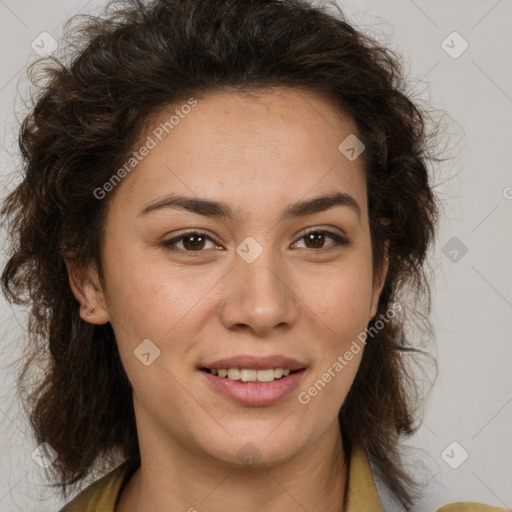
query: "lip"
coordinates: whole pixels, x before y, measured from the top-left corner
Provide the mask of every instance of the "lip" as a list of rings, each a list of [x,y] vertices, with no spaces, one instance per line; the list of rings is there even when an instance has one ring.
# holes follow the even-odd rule
[[[238,403],[254,407],[259,406],[268,406],[279,402],[287,397],[299,384],[306,372],[304,368],[300,370],[272,382],[258,383],[249,382],[245,383],[224,377],[215,376],[207,371],[201,370],[200,372],[204,377],[209,385],[216,391]],[[235,366],[229,366],[231,369]],[[267,367],[257,369],[266,369]]]
[[[258,357],[250,355],[240,355],[222,359],[202,365],[200,368],[214,369],[216,370],[220,369],[239,368],[262,370],[276,368],[287,368],[291,370],[301,370],[306,368],[306,365],[295,359],[282,355],[275,355],[262,357]]]

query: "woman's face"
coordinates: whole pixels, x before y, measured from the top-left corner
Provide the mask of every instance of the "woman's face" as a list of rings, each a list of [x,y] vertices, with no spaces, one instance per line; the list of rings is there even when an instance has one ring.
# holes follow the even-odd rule
[[[141,138],[141,144],[148,144],[148,134],[155,144],[113,192],[106,221],[103,257],[104,288],[95,295],[95,314],[85,318],[93,323],[112,322],[124,367],[132,384],[141,447],[158,446],[162,452],[177,446],[189,453],[227,464],[240,464],[246,454],[265,465],[290,459],[312,447],[324,433],[337,430],[337,415],[356,374],[363,351],[354,354],[352,359],[313,395],[307,391],[345,355],[375,313],[384,275],[373,274],[363,157],[353,159],[353,151],[342,153],[338,145],[356,131],[353,123],[316,94],[281,88],[266,91],[257,96],[224,92],[210,94],[189,109],[176,106],[162,112]],[[295,360],[302,371],[271,383],[246,383],[208,374],[203,368],[272,368],[294,366],[287,360],[264,361],[260,358],[284,357]],[[168,134],[161,127],[178,110],[180,115],[167,125]],[[256,371],[242,372],[245,378],[254,378]],[[272,372],[260,372],[260,379],[271,378]],[[318,199],[338,194],[335,201]],[[215,364],[226,357],[235,361]]]

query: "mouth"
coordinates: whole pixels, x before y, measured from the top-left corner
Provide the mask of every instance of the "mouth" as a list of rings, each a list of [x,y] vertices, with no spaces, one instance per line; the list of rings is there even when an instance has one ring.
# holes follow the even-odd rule
[[[290,397],[303,380],[306,373],[306,368],[296,369],[291,369],[279,367],[266,369],[242,368],[213,368],[201,367],[199,373],[204,376],[205,383],[213,391],[239,404],[252,407],[272,406]]]
[[[294,374],[305,370],[305,368],[298,369],[282,368],[282,367],[263,369],[239,368],[224,368],[212,369],[203,367],[199,370],[220,378],[232,380],[241,383],[251,383],[262,384],[282,380]]]

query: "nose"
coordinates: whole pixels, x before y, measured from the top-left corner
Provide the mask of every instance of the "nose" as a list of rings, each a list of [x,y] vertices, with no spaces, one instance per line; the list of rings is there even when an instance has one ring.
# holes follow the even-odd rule
[[[240,331],[247,330],[260,337],[268,335],[275,329],[284,330],[288,329],[297,321],[297,298],[283,268],[269,250],[263,250],[260,256],[254,261],[250,263],[237,255],[234,263],[234,267],[226,277],[225,298],[221,310],[221,319],[226,328]]]

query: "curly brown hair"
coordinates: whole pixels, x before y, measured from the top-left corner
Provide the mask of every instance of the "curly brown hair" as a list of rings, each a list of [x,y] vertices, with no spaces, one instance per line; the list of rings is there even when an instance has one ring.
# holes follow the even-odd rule
[[[19,144],[23,158],[22,181],[4,200],[2,214],[11,238],[11,250],[2,275],[3,292],[11,302],[30,306],[28,345],[18,383],[37,441],[49,443],[60,455],[52,467],[63,493],[114,454],[130,460],[140,458],[130,384],[122,365],[111,325],[91,325],[80,318],[79,306],[69,286],[65,256],[79,267],[95,264],[101,279],[102,231],[111,193],[105,200],[97,200],[94,191],[105,184],[129,156],[148,119],[168,105],[193,96],[198,98],[216,90],[250,91],[277,86],[302,87],[330,100],[353,119],[364,145],[369,215],[374,269],[381,265],[388,245],[389,268],[376,315],[368,325],[369,330],[398,301],[409,301],[409,312],[386,322],[367,344],[357,376],[338,416],[346,453],[357,443],[364,447],[382,480],[407,509],[414,500],[414,482],[404,469],[399,450],[400,437],[415,432],[418,386],[405,357],[422,351],[411,344],[404,330],[410,314],[423,318],[424,336],[433,334],[428,318],[430,294],[426,273],[426,255],[433,240],[439,211],[427,165],[433,160],[426,111],[408,95],[401,61],[388,49],[354,28],[339,10],[335,14],[302,0],[134,0],[110,3],[103,16],[81,18],[69,27],[76,43],[66,46],[62,61],[52,56],[38,73],[47,77],[20,129]],[[44,360],[46,372],[34,385],[26,385],[31,371],[38,370]]]

